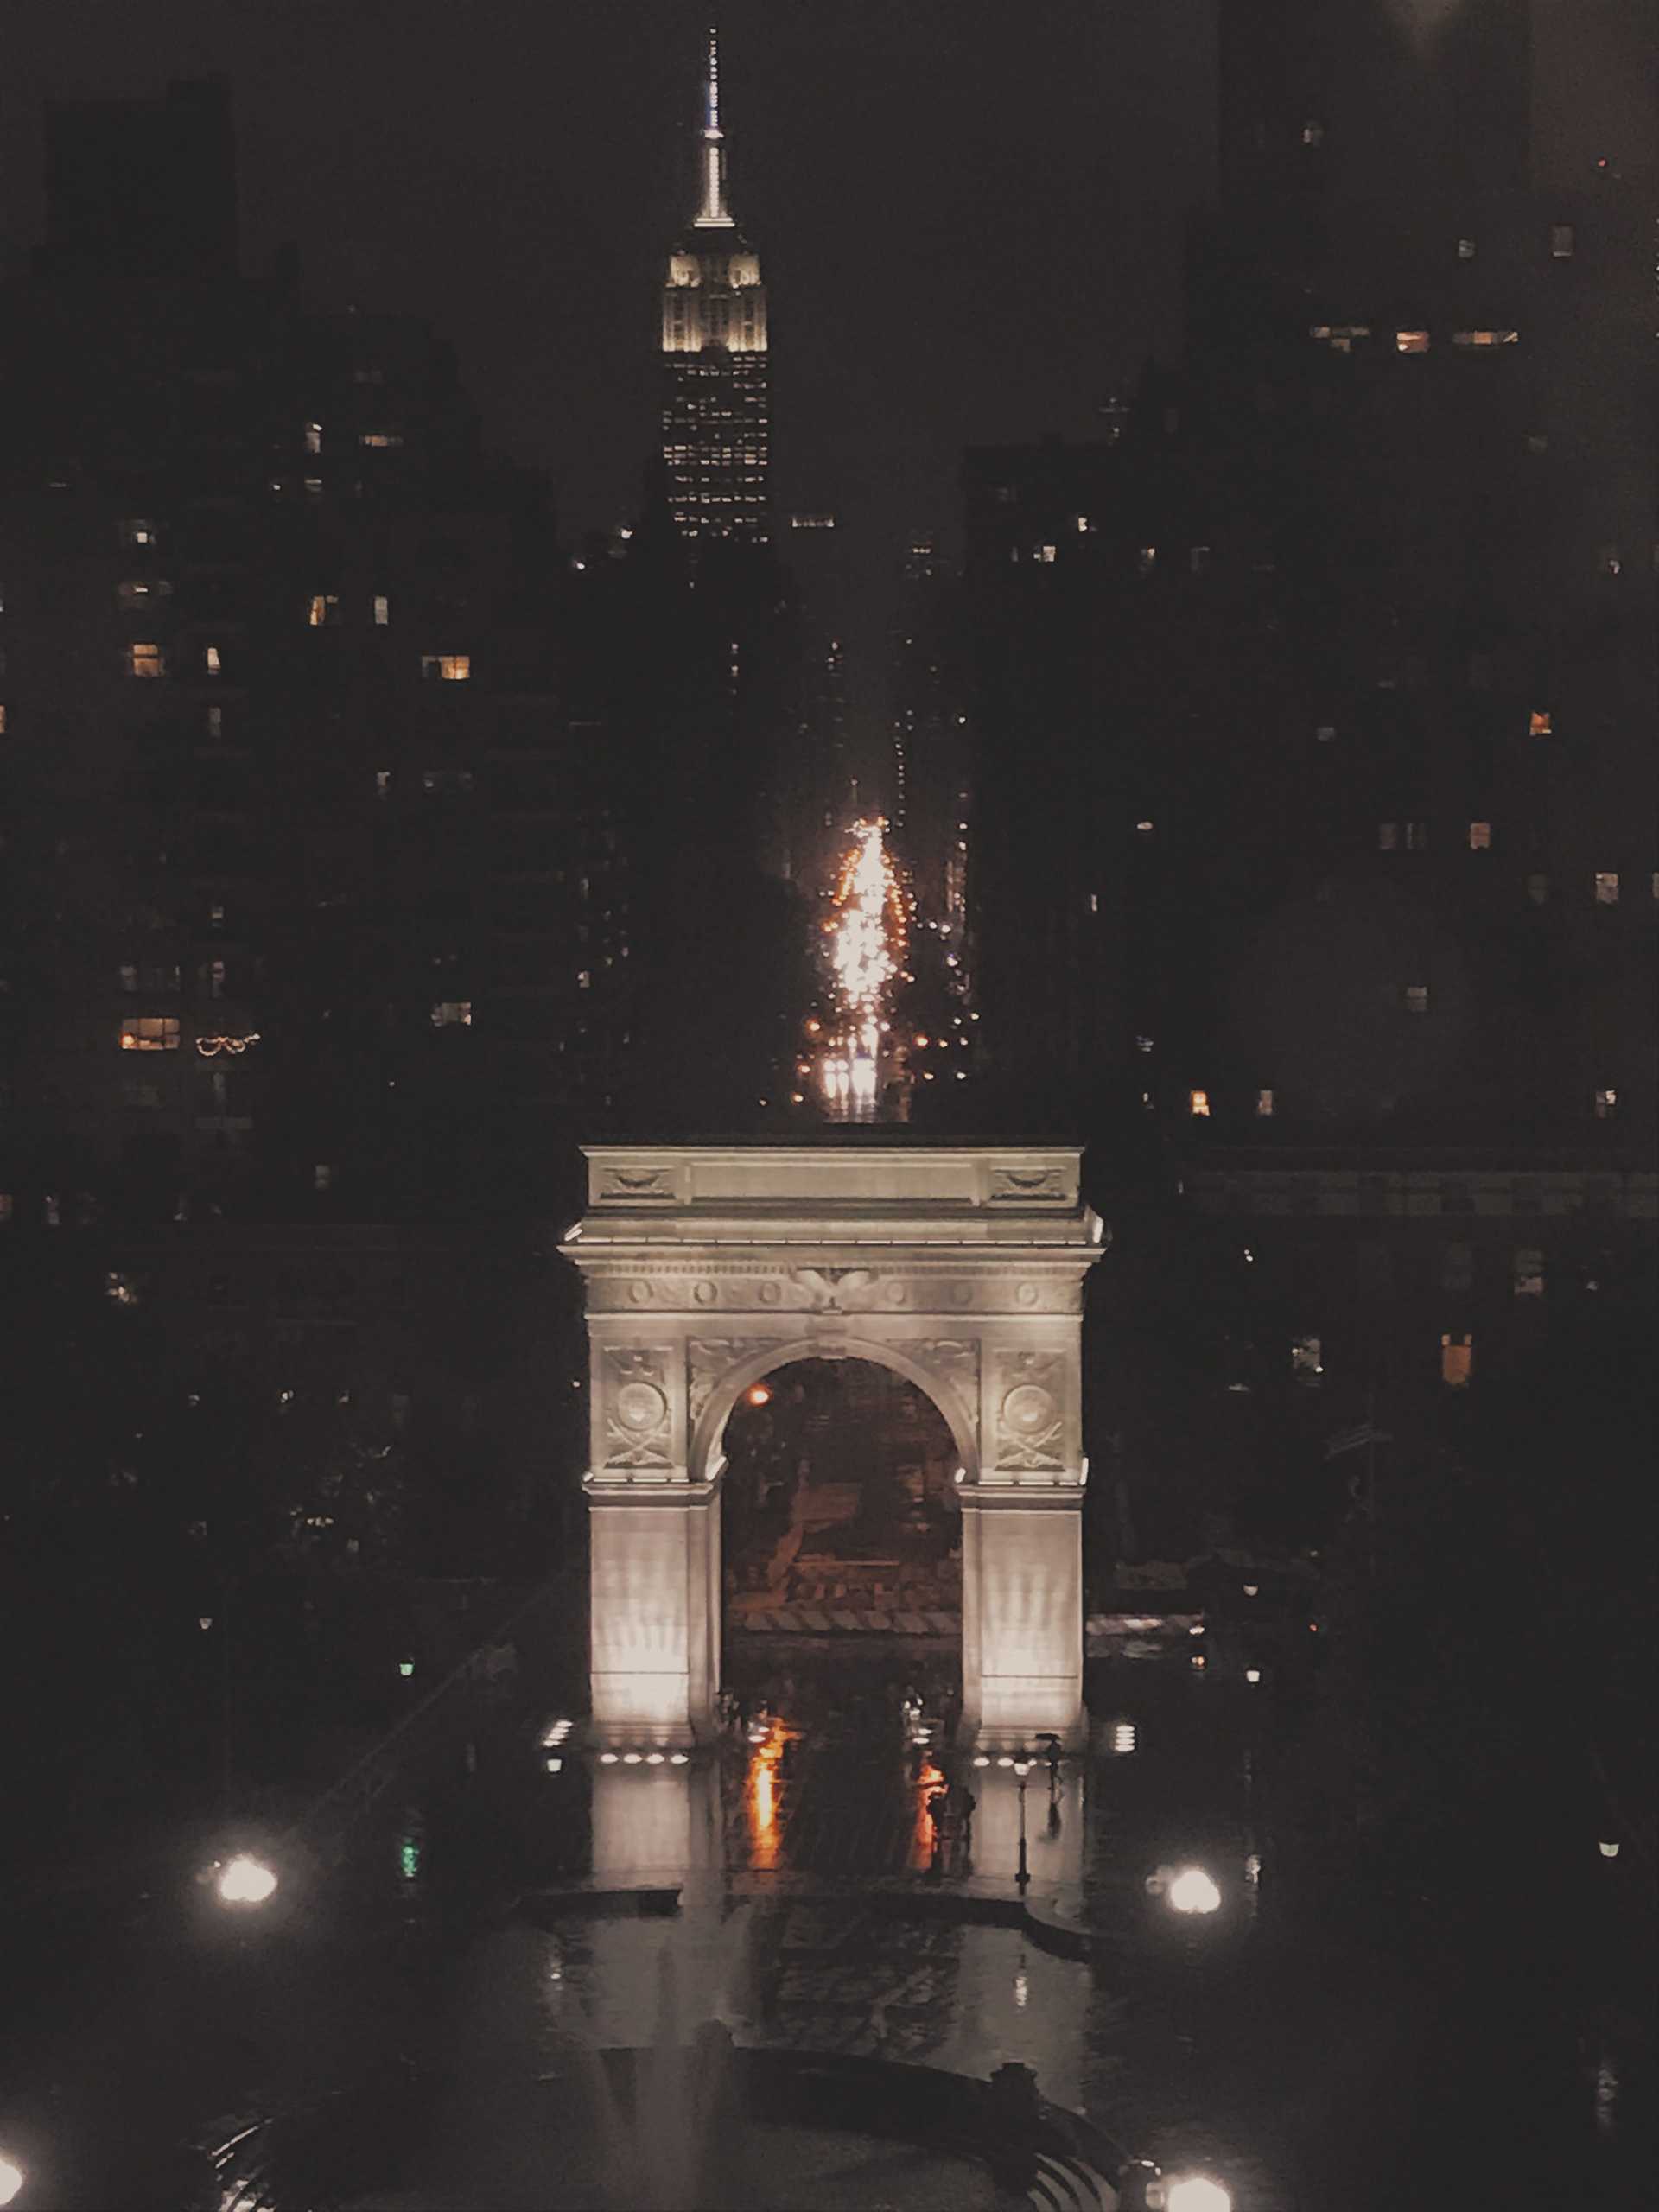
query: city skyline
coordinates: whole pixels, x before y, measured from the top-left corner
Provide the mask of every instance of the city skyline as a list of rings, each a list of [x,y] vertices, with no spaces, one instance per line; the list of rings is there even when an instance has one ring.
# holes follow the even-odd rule
[[[912,529],[957,530],[955,455],[962,444],[1089,434],[1096,406],[1177,342],[1180,213],[1212,186],[1213,0],[1183,0],[1147,23],[1076,4],[1043,12],[924,4],[896,12],[849,0],[813,10],[766,10],[748,0],[719,13],[732,114],[741,134],[744,211],[771,260],[790,338],[778,364],[780,505],[873,513],[869,531],[893,556]],[[464,66],[454,67],[457,11],[430,4],[217,7],[175,0],[111,11],[22,1],[0,26],[0,256],[19,266],[39,228],[41,115],[47,99],[154,96],[168,80],[222,69],[232,77],[242,159],[245,267],[256,271],[283,238],[299,244],[303,281],[322,305],[428,315],[457,347],[493,442],[550,474],[567,530],[604,528],[633,512],[652,435],[652,302],[664,234],[682,222],[695,162],[693,84],[711,12],[686,0],[538,9],[511,1],[467,9]],[[1536,145],[1545,182],[1582,179],[1601,136],[1627,165],[1654,160],[1655,102],[1643,92],[1644,12],[1627,0],[1575,10],[1567,39],[1554,0],[1535,7]],[[971,278],[977,264],[1025,270],[1019,318],[983,315]],[[882,226],[881,256],[849,254],[849,220]],[[906,362],[880,341],[904,317]],[[909,272],[925,269],[936,296],[918,300]],[[987,122],[1003,153],[984,158]]]
[[[1145,2212],[1390,2212],[1404,2201],[1622,2207],[1651,2194],[1656,862],[1651,26],[1627,0],[931,1],[688,0],[156,0],[24,6],[0,22],[0,1748],[13,1811],[0,1837],[0,2203],[384,2202],[837,2207],[1056,2200]]]

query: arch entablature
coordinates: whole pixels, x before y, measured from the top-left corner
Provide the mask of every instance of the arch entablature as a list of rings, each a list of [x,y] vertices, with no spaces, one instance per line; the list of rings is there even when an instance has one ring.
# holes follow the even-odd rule
[[[589,1207],[561,1249],[585,1276],[590,1348],[591,1458],[586,1478],[594,1541],[594,1722],[613,1736],[654,1727],[664,1742],[701,1733],[719,1681],[718,1446],[733,1406],[753,1381],[796,1358],[851,1357],[884,1363],[925,1390],[949,1424],[959,1453],[964,1525],[964,1714],[985,1730],[1020,1732],[1039,1719],[1074,1733],[1080,1714],[1082,1433],[1080,1328],[1083,1277],[1100,1255],[1104,1231],[1078,1197],[1078,1153],[1072,1147],[875,1145],[830,1141],[798,1146],[613,1147],[589,1150]]]

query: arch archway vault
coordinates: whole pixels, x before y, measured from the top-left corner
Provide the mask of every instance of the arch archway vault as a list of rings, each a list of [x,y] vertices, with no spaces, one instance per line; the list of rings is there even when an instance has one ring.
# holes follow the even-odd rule
[[[728,1414],[751,1382],[792,1359],[848,1357],[879,1361],[918,1383],[938,1407],[957,1440],[963,1522],[963,1733],[987,1747],[1009,1746],[1050,1730],[1073,1745],[1083,1732],[1081,1314],[1083,1278],[1103,1249],[1103,1224],[1081,1200],[1077,1147],[809,1142],[588,1147],[588,1207],[560,1249],[584,1274],[590,1354],[591,1661],[594,1729],[601,1743],[683,1749],[712,1733],[721,1645],[720,1447]]]

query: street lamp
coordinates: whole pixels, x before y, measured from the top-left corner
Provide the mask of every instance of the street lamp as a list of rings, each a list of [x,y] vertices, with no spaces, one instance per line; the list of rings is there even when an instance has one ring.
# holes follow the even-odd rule
[[[1027,1860],[1026,1792],[1031,1762],[1022,1749],[1012,1764],[1018,1781],[1019,1805],[1019,1851],[1016,1882],[1022,1897],[1030,1880]]]
[[[1232,2212],[1232,2199],[1230,2191],[1206,2176],[1188,2174],[1165,2182],[1161,2199],[1163,2212]],[[1153,2198],[1148,2190],[1148,2204]]]
[[[26,2171],[0,2151],[0,2207],[11,2204],[23,2187],[27,2177]]]
[[[233,1904],[262,1904],[270,1899],[278,1886],[277,1875],[267,1864],[245,1853],[232,1859],[219,1870],[216,1888],[221,1901]]]
[[[1166,1892],[1167,1901],[1173,1910],[1186,1916],[1206,1916],[1218,1910],[1222,1902],[1221,1891],[1214,1881],[1201,1867],[1191,1866],[1182,1869],[1168,1884]],[[1189,2212],[1208,2212],[1207,2202],[1194,2198]]]

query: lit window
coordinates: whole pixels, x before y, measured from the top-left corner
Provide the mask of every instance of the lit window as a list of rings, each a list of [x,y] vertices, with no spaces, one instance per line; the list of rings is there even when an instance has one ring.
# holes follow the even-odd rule
[[[1454,1338],[1451,1334],[1443,1334],[1441,1339],[1441,1370],[1443,1382],[1451,1388],[1466,1387],[1470,1381],[1472,1365],[1472,1338],[1467,1335]]]
[[[304,480],[304,490],[308,499],[314,503],[320,502],[323,496],[324,488],[322,480],[313,477],[308,477]]]
[[[1430,334],[1425,330],[1402,330],[1395,332],[1395,350],[1401,355],[1426,353],[1430,348]]]
[[[1144,577],[1154,573],[1156,562],[1156,547],[1144,546],[1138,550],[1137,561],[1138,573]]]
[[[1612,1117],[1617,1109],[1617,1091],[1613,1087],[1597,1088],[1594,1093],[1594,1109],[1596,1117],[1605,1119]]]
[[[1428,826],[1426,822],[1406,822],[1402,826],[1404,847],[1407,850],[1421,851],[1428,849]]]
[[[1195,1089],[1189,1092],[1189,1111],[1192,1116],[1208,1117],[1211,1112],[1207,1090]]]
[[[1472,1287],[1473,1247],[1465,1243],[1450,1243],[1441,1247],[1441,1287],[1444,1291],[1466,1294]]]
[[[3,736],[6,733],[5,709],[3,704],[0,704],[0,736]]]
[[[401,432],[391,429],[366,431],[359,435],[359,442],[360,446],[371,448],[385,448],[401,447],[404,442]]]
[[[332,1187],[333,1167],[328,1164],[317,1163],[313,1167],[313,1189],[318,1192],[327,1192]]]
[[[1457,250],[1457,257],[1460,260],[1471,260],[1475,257],[1476,251],[1475,240],[1468,238],[1462,238],[1458,240]]]
[[[1619,877],[1616,872],[1598,872],[1594,879],[1594,889],[1595,903],[1599,906],[1611,906],[1618,903],[1619,896]]]
[[[1324,742],[1332,742],[1336,736],[1335,725],[1319,725],[1315,730],[1316,741]]]
[[[1518,331],[1507,328],[1478,328],[1454,332],[1452,338],[1454,346],[1468,349],[1491,348],[1518,343]]]
[[[1408,1014],[1421,1015],[1427,1014],[1429,1009],[1429,987],[1421,984],[1406,987],[1403,994],[1405,1007]]]
[[[128,672],[135,677],[158,678],[164,677],[166,672],[166,659],[163,649],[157,644],[132,644],[127,650]]]
[[[1274,1090],[1270,1088],[1261,1088],[1256,1092],[1255,1112],[1258,1118],[1272,1118],[1275,1111]]]
[[[207,675],[218,675],[222,673],[222,663],[219,648],[211,645],[206,647],[204,652],[204,665]]]
[[[1622,571],[1622,563],[1619,549],[1617,544],[1605,544],[1598,549],[1598,573],[1604,576],[1618,576]]]
[[[1534,710],[1529,716],[1529,734],[1537,737],[1553,734],[1552,714],[1547,710]]]
[[[1378,850],[1391,851],[1397,848],[1399,842],[1399,823],[1390,821],[1379,823],[1377,836]]]
[[[215,900],[209,903],[208,914],[210,925],[214,931],[223,927],[226,917],[226,909],[222,902]]]
[[[375,775],[376,797],[383,801],[389,797],[391,780],[391,771],[377,771]]]
[[[1090,533],[1095,530],[1095,525],[1087,516],[1078,513],[1072,518],[1074,526],[1079,533]]]
[[[308,621],[310,626],[320,626],[337,625],[340,620],[339,598],[333,594],[315,594],[308,601]]]
[[[389,625],[389,598],[385,595],[376,595],[373,600],[373,620],[376,626],[384,626]]]
[[[105,1274],[104,1280],[104,1295],[110,1303],[129,1306],[138,1303],[138,1294],[130,1278],[117,1271],[110,1271]]]
[[[1053,564],[1057,556],[1057,546],[1046,543],[1037,546],[1034,550],[1034,556],[1038,562],[1046,564]]]
[[[1317,148],[1322,144],[1325,133],[1323,124],[1316,120],[1307,120],[1301,129],[1301,143],[1311,148]]]
[[[322,429],[319,423],[312,422],[305,424],[302,435],[303,449],[307,454],[316,454],[321,452]]]
[[[1574,251],[1574,234],[1572,226],[1558,225],[1551,227],[1551,257],[1561,258],[1571,257]]]
[[[421,659],[421,673],[423,677],[450,681],[469,681],[471,671],[470,657],[467,655],[422,655]]]
[[[1490,849],[1491,842],[1491,825],[1490,822],[1476,821],[1469,823],[1469,846],[1471,850],[1483,850]]]
[[[154,600],[172,595],[173,587],[168,580],[135,579],[122,582],[118,586],[118,600],[123,607],[130,609],[144,607]]]
[[[1136,823],[1135,829],[1138,835],[1144,839],[1151,837],[1154,833],[1154,825],[1151,820],[1142,820]]]
[[[1544,1257],[1541,1249],[1523,1248],[1515,1249],[1513,1260],[1513,1290],[1516,1296],[1542,1296],[1544,1290]]]
[[[181,1024],[176,1017],[141,1016],[124,1019],[120,1030],[120,1046],[123,1051],[156,1052],[178,1050],[181,1039]]]
[[[1369,338],[1371,334],[1369,326],[1311,326],[1309,334],[1313,339],[1328,344],[1332,350],[1344,354],[1351,353],[1354,340]]]
[[[156,525],[150,521],[135,518],[122,521],[118,525],[120,542],[125,546],[155,546],[158,541]]]
[[[207,707],[206,713],[206,723],[207,734],[211,740],[222,740],[224,734],[223,708],[216,705]]]
[[[1528,876],[1526,888],[1528,896],[1535,905],[1541,906],[1547,903],[1549,893],[1549,879],[1546,874],[1532,874]]]
[[[472,1003],[468,1001],[442,1001],[433,1005],[430,1013],[431,1022],[436,1027],[460,1026],[471,1026],[473,1018]]]
[[[1291,1349],[1291,1365],[1294,1379],[1305,1387],[1316,1387],[1323,1373],[1321,1338],[1315,1334],[1294,1338]]]

